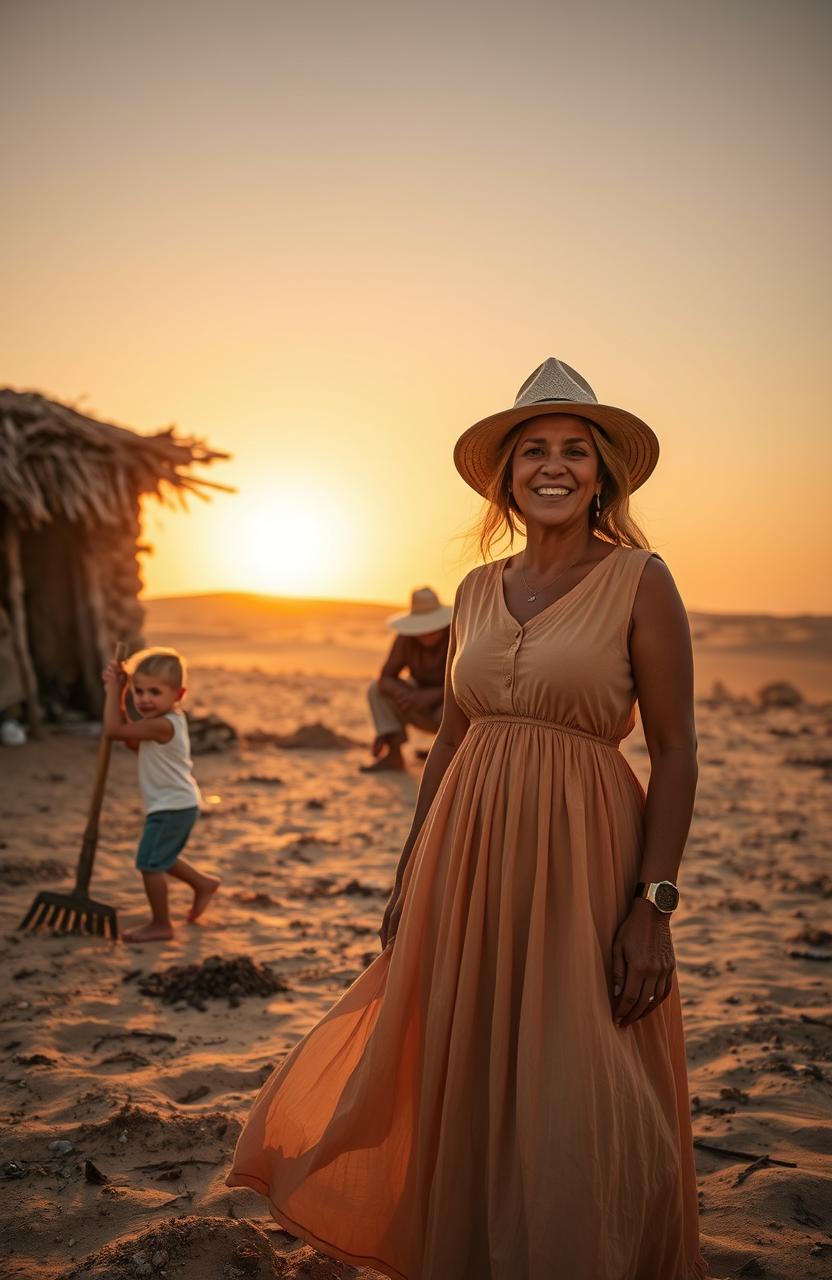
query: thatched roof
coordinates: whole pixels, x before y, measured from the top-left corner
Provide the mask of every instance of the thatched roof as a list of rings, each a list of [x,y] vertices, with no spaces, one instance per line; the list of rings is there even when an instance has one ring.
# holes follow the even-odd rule
[[[204,489],[228,490],[228,486],[212,483],[192,474],[191,467],[229,458],[228,454],[212,450],[198,440],[176,436],[172,428],[147,436],[82,415],[69,407],[36,394],[0,389],[0,507],[6,507],[20,526],[38,527],[59,518],[90,527],[101,524],[117,525],[134,516],[136,497],[141,494],[154,494],[165,502],[176,496],[184,507],[187,491],[205,499]]]

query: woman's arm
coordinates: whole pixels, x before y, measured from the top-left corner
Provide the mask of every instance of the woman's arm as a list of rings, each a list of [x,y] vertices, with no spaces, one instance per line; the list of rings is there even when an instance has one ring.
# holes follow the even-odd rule
[[[387,906],[380,931],[382,947],[386,947],[395,935],[402,903],[401,892],[405,870],[425,819],[445,774],[469,727],[469,721],[455,699],[452,686],[451,671],[456,648],[455,628],[452,623],[445,674],[443,716],[426,761],[411,827],[403,848],[397,870],[394,888]],[[456,614],[460,592],[458,588],[454,606],[454,621]]]
[[[633,608],[629,647],[640,710],[651,766],[644,817],[644,845],[639,879],[645,882],[676,880],[692,815],[698,772],[693,703],[693,661],[688,619],[671,574],[663,562],[654,558],[645,565]],[[613,954],[617,1021],[626,1026],[657,1007],[670,992],[674,965],[669,919],[645,899],[635,899],[617,935]]]

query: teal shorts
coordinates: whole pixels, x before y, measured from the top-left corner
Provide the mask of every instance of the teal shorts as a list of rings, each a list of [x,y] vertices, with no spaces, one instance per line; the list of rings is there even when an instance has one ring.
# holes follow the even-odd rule
[[[155,811],[147,815],[136,858],[136,867],[145,872],[165,872],[173,866],[186,843],[199,813],[198,807],[179,810]]]

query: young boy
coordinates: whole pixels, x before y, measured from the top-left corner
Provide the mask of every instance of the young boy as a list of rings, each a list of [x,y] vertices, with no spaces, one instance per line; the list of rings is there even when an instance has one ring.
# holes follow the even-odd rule
[[[174,936],[168,909],[167,874],[183,881],[194,890],[194,900],[186,919],[194,922],[203,913],[221,881],[198,871],[180,857],[197,817],[201,796],[193,775],[186,718],[178,706],[186,693],[184,661],[173,649],[152,649],[133,656],[130,677],[120,663],[111,662],[103,674],[105,687],[104,730],[109,738],[122,741],[138,754],[138,776],[146,819],[135,862],[141,872],[152,915],[151,921],[123,935],[125,941],[139,943],[168,940]],[[140,720],[128,721],[123,707],[128,680]]]

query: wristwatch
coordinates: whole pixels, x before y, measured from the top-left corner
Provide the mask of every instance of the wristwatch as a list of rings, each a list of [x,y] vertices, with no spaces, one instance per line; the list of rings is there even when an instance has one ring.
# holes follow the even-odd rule
[[[670,881],[665,880],[658,882],[640,882],[636,885],[634,897],[643,898],[649,901],[660,911],[666,914],[672,913],[678,905],[680,896],[678,888]]]

